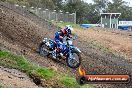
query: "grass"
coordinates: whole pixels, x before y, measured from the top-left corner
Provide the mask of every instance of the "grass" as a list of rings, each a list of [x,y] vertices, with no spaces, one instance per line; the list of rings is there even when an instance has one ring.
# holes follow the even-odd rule
[[[34,75],[32,76],[37,77],[41,79],[45,79],[47,84],[46,84],[49,88],[53,87],[57,88],[54,86],[59,85],[56,87],[60,88],[59,87],[63,88],[61,87],[66,88],[89,88],[93,87],[91,85],[87,85],[81,86],[77,83],[75,78],[68,76],[68,75],[57,72],[52,69],[44,67],[37,66],[33,64],[28,62],[24,57],[16,55],[10,52],[6,51],[4,51],[0,50],[0,65],[8,68],[12,68],[17,69],[21,71],[26,73],[28,75]],[[2,87],[1,85],[0,88]]]
[[[33,70],[34,70],[35,66],[29,63],[24,57],[15,55],[10,53],[11,52],[4,51],[0,51],[0,65],[5,66],[3,67],[14,68],[20,70],[24,72],[29,73]]]
[[[77,83],[75,79],[65,75],[66,76],[61,77],[61,79],[60,80],[63,85],[64,83],[66,87],[67,86],[69,88],[75,88],[76,85],[76,88],[79,88],[79,84],[78,86]]]
[[[55,73],[53,72],[54,71],[47,68],[42,68],[38,67],[40,68],[36,69],[31,73],[34,74],[35,74],[40,77],[44,78],[48,78],[49,76],[49,78],[53,76],[54,76]]]
[[[0,88],[4,88],[1,82],[0,84]]]
[[[81,86],[79,85],[78,84],[75,79],[76,78],[73,78],[67,75],[63,75],[61,78],[60,76],[61,80],[60,78],[61,83],[65,85],[66,87],[71,88],[92,88],[92,85],[89,85],[89,84]]]
[[[2,88],[2,85],[0,83],[0,88]]]

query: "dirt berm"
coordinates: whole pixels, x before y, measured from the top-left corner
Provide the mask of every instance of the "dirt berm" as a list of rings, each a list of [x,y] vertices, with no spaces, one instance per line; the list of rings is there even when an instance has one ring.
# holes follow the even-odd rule
[[[42,57],[35,52],[38,45],[43,37],[44,36],[52,37],[53,39],[53,34],[55,30],[56,32],[56,27],[53,25],[51,25],[47,22],[46,21],[39,18],[27,11],[18,10],[17,8],[8,8],[1,4],[0,5],[0,47],[4,49],[7,49],[18,54],[21,54],[28,58],[28,60],[36,64],[38,64],[42,66],[48,66],[46,67],[55,66],[58,70],[59,71],[64,72],[70,74],[70,75],[74,75],[76,74],[72,74],[76,71],[69,68],[64,64],[66,63],[61,63],[55,62],[52,60],[51,59]],[[98,48],[95,47],[86,39],[90,39],[88,37],[83,34],[85,33],[89,33],[85,30],[82,30],[82,34],[81,35],[81,31],[76,31],[77,35],[79,36],[77,40],[78,46],[81,50],[83,54],[82,55],[82,64],[85,68],[86,69],[88,74],[128,74],[132,75],[132,65],[131,61],[124,58],[125,57],[118,56],[114,54],[111,52],[105,52]],[[93,85],[97,88],[132,88],[132,82],[128,83],[130,84],[101,84]],[[21,12],[21,11],[25,13],[24,14],[22,13]]]

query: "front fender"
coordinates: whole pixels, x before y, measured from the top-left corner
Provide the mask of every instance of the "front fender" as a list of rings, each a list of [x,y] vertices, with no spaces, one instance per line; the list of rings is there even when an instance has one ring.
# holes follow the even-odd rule
[[[77,47],[73,47],[73,50],[71,51],[81,53],[81,50]]]

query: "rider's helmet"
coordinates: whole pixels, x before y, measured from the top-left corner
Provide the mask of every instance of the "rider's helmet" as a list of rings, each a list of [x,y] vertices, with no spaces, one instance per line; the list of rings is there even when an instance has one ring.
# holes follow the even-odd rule
[[[71,34],[71,31],[73,31],[73,27],[70,25],[66,25],[64,29],[66,33],[67,34]]]

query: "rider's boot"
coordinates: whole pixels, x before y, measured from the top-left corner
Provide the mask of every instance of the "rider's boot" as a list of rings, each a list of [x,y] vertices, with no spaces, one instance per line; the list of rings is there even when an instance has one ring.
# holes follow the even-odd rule
[[[65,54],[67,50],[65,46],[63,46],[63,49],[62,47],[60,55],[63,57]]]
[[[61,57],[63,56],[63,53],[60,53]]]
[[[55,60],[57,58],[57,54],[56,49],[52,52],[52,56]]]

